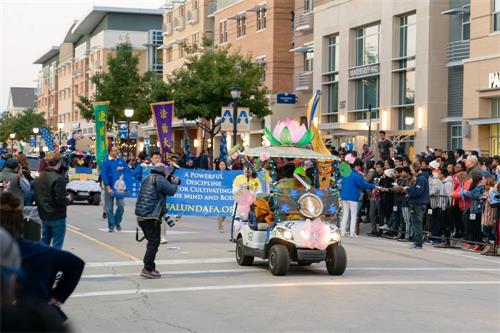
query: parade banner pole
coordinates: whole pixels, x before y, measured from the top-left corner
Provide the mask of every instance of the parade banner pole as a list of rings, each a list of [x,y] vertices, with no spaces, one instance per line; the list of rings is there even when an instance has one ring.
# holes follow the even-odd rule
[[[107,156],[107,113],[109,109],[109,100],[104,102],[97,102],[93,103],[96,139],[96,158],[99,168],[101,168],[102,162]]]

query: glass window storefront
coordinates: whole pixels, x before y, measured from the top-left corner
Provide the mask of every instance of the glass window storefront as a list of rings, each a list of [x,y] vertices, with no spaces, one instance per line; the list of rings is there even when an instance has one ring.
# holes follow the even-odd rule
[[[380,24],[374,25],[362,28],[356,30],[356,61],[355,66],[360,66],[378,63],[379,61],[379,46]]]
[[[491,100],[491,116],[494,117],[500,117],[500,98],[496,98]]]
[[[415,118],[414,117],[414,109],[413,105],[408,107],[402,107],[399,109],[398,126],[399,130],[410,130],[414,129]]]
[[[496,155],[500,155],[500,124],[499,124],[490,125],[489,149],[489,155],[492,156]]]
[[[451,128],[451,150],[453,150],[464,147],[463,146],[462,137],[462,125],[452,125]]]

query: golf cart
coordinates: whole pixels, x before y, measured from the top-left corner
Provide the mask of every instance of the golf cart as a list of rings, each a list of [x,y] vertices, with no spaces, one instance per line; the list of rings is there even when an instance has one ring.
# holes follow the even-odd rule
[[[269,194],[256,199],[250,207],[249,216],[238,216],[235,209],[232,224],[232,239],[236,244],[236,260],[239,265],[244,266],[252,265],[255,257],[267,259],[270,272],[274,275],[287,275],[291,261],[303,266],[325,261],[328,273],[332,275],[342,275],[346,269],[347,259],[345,250],[341,243],[340,231],[336,224],[339,218],[340,204],[340,197],[338,189],[329,187],[321,189],[310,185],[303,178],[294,172],[293,176],[300,185],[296,188],[284,188],[273,178]],[[249,149],[242,154],[252,157],[260,157],[265,156],[271,159],[271,168],[275,175],[276,168],[273,158],[292,159],[303,161],[330,161],[338,159],[334,156],[317,153],[313,150],[291,146],[269,146]],[[262,200],[267,202],[272,218],[263,219],[259,209],[266,204]]]
[[[66,186],[67,193],[70,198],[70,203],[72,204],[77,201],[86,201],[88,204],[99,205],[101,200],[101,188],[98,181],[97,169],[93,169],[85,167],[68,168],[68,182]]]

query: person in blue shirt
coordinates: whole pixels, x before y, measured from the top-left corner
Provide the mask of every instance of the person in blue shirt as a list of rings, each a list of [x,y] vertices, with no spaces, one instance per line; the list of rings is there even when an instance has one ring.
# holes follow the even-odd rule
[[[103,161],[101,169],[101,178],[104,184],[105,188],[104,202],[106,214],[107,215],[109,232],[113,232],[115,228],[119,231],[122,229],[121,224],[124,212],[124,207],[125,205],[123,196],[120,198],[115,196],[115,193],[113,188],[115,179],[114,179],[117,172],[123,171],[127,165],[124,159],[118,156],[120,152],[118,148],[114,146],[110,148],[108,158]],[[114,212],[114,203],[116,199],[117,208]]]
[[[362,160],[360,158],[356,158],[351,166],[352,170],[348,176],[342,176],[342,182],[341,195],[343,212],[341,224],[341,235],[345,236],[348,222],[349,224],[350,236],[355,238],[355,228],[358,210],[358,204],[362,190],[368,189],[371,190],[375,188],[373,184],[367,182],[361,174],[360,171],[363,164]]]
[[[7,159],[6,156],[7,156],[7,152],[4,148],[0,148],[0,170],[4,167],[6,159]]]

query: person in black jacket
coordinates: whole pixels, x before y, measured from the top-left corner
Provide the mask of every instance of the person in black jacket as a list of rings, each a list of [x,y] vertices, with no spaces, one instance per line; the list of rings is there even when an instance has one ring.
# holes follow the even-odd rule
[[[50,152],[46,154],[46,158],[48,165],[47,169],[41,172],[39,177],[35,183],[35,199],[37,206],[39,215],[42,221],[42,243],[48,246],[52,246],[56,248],[61,249],[63,245],[66,229],[67,205],[69,202],[67,198],[66,185],[65,179],[59,172],[61,165],[61,156],[59,152]]]
[[[177,192],[177,187],[180,183],[179,179],[169,173],[167,178],[167,168],[164,164],[159,163],[151,170],[151,174],[143,179],[137,200],[135,210],[139,226],[141,227],[148,242],[146,252],[143,260],[144,267],[140,274],[141,277],[150,279],[161,278],[161,274],[156,269],[154,261],[160,244],[161,234],[161,221],[166,212],[166,196],[172,196]]]

